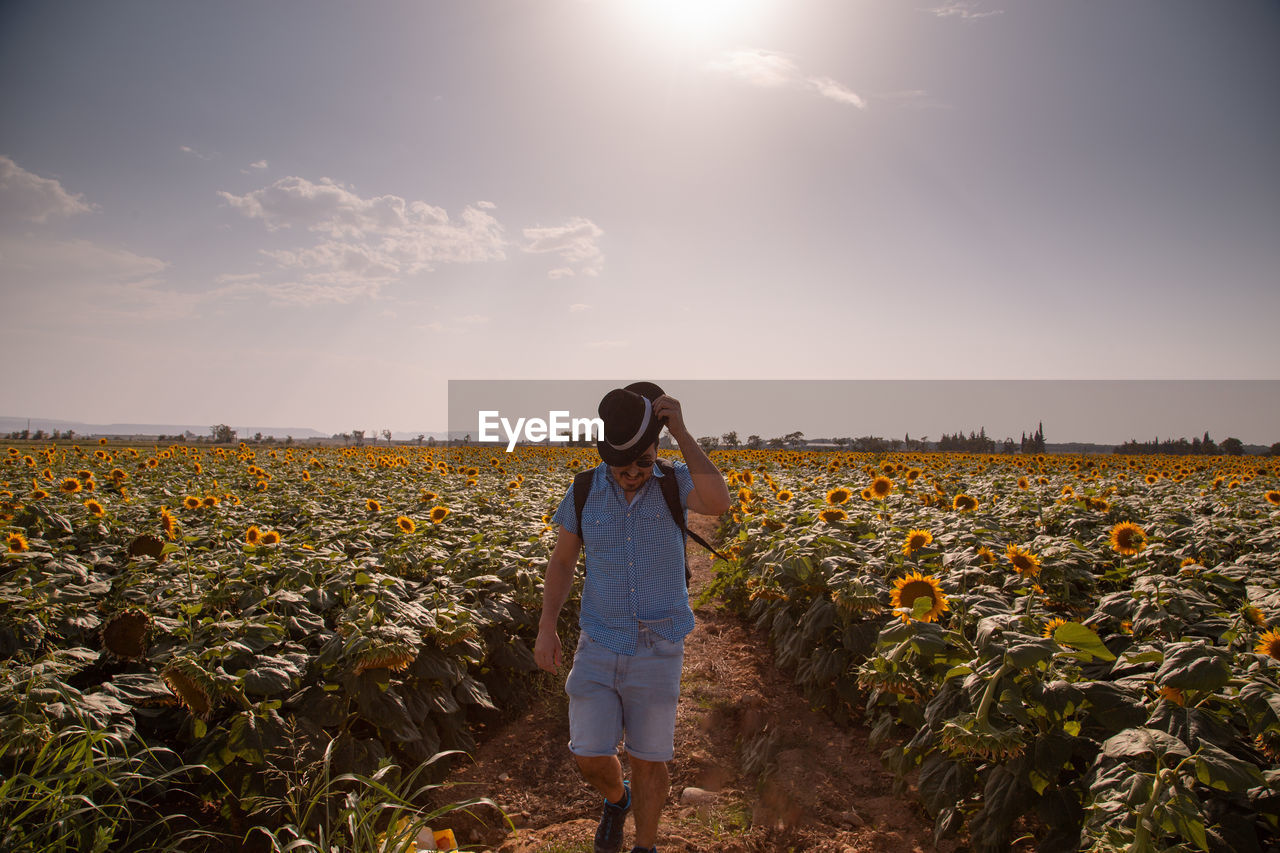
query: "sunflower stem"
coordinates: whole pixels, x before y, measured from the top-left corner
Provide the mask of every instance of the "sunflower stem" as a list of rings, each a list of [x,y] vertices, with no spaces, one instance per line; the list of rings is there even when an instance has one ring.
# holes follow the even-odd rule
[[[989,681],[980,702],[976,717],[976,722],[984,726],[988,724],[989,713],[1000,683],[1003,677],[1014,670],[1013,666],[1006,661],[1002,664]]]

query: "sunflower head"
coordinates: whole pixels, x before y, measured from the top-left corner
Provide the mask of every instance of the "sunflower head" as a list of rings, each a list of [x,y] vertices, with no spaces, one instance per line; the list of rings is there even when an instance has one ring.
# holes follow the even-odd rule
[[[997,558],[994,552],[987,546],[981,546],[977,552],[977,556],[985,565],[992,565],[997,562]]]
[[[848,516],[844,509],[837,507],[829,507],[819,512],[819,518],[825,522],[830,522],[847,520]]]
[[[177,527],[176,517],[167,509],[162,509],[160,515],[160,520],[161,528],[170,539],[175,538]]]
[[[153,623],[152,617],[143,611],[135,609],[127,609],[114,614],[104,623],[101,633],[103,647],[114,656],[127,660],[136,660],[145,656],[148,644],[148,635]]]
[[[933,537],[930,531],[916,529],[909,531],[904,541],[902,552],[907,556],[911,556],[915,552],[922,549],[933,541]]]
[[[1280,629],[1272,629],[1262,634],[1255,648],[1255,653],[1267,655],[1275,659],[1280,660]]]
[[[370,512],[381,512],[381,505],[379,501],[372,498],[367,498],[365,504],[366,510]]]
[[[1262,610],[1255,606],[1250,604],[1245,604],[1241,609],[1241,615],[1254,626],[1262,628],[1267,626],[1267,619]]]
[[[436,506],[431,509],[429,516],[430,520],[433,524],[438,524],[441,522],[450,514],[451,510],[444,506]]]
[[[194,496],[186,496],[183,501],[184,508],[191,510],[198,509],[201,505],[201,499]]]
[[[1267,502],[1273,505],[1280,505],[1280,490],[1268,490],[1265,494],[1265,498]]]
[[[69,494],[79,492],[82,487],[81,481],[73,477],[63,479],[60,485],[60,491]]]
[[[262,532],[257,525],[252,525],[246,530],[245,537],[246,544],[253,545],[257,545],[261,538]]]
[[[398,529],[406,534],[415,532],[416,524],[411,518],[402,515],[397,517],[396,522]]]
[[[1006,550],[1006,554],[1016,572],[1020,575],[1027,578],[1034,577],[1039,574],[1041,568],[1039,558],[1027,551],[1011,543]]]
[[[877,476],[872,481],[869,488],[873,498],[878,500],[886,497],[892,492],[893,486],[893,481],[885,476]]]
[[[89,499],[84,502],[84,506],[90,514],[96,517],[102,517],[105,513],[105,509],[101,503],[94,499]]]
[[[1137,525],[1131,522],[1120,522],[1114,526],[1110,532],[1110,546],[1118,553],[1125,556],[1134,556],[1146,546],[1147,538],[1145,531]]]
[[[851,490],[843,487],[837,487],[827,492],[826,497],[826,503],[830,506],[837,506],[848,502],[852,496]]]
[[[268,530],[266,531],[262,531],[259,538],[259,544],[270,546],[278,544],[281,540],[280,534],[274,530]]]
[[[1178,688],[1166,686],[1162,686],[1158,688],[1158,696],[1164,700],[1180,707],[1185,706],[1186,699],[1182,690]]]
[[[891,595],[891,604],[894,609],[900,611],[900,616],[905,623],[914,619],[925,622],[932,622],[945,611],[949,610],[948,600],[939,583],[932,575],[922,575],[917,571],[896,580]]]
[[[218,506],[219,500],[215,495],[207,495],[200,502],[201,506],[207,508],[212,508]]]
[[[1052,639],[1056,629],[1062,625],[1067,623],[1067,620],[1055,617],[1048,622],[1043,630],[1042,635],[1043,637]]]
[[[963,493],[958,493],[953,500],[953,508],[959,511],[966,512],[976,509],[978,505],[978,501],[971,496]]]
[[[28,540],[20,533],[16,532],[10,532],[5,536],[8,553],[21,553],[27,551],[29,548]]]
[[[776,499],[780,502],[787,502],[793,499],[794,496],[792,492],[786,489],[780,489],[776,495]]]
[[[201,666],[192,659],[183,657],[172,660],[162,671],[162,677],[169,688],[191,712],[203,718],[207,719],[214,706],[217,690],[215,681]]]

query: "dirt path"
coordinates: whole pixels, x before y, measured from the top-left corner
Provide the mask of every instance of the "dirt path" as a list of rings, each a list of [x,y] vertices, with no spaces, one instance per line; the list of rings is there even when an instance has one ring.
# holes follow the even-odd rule
[[[770,853],[777,851],[920,853],[933,849],[931,823],[914,800],[891,795],[893,778],[883,770],[863,728],[841,729],[809,705],[788,677],[776,671],[766,637],[713,603],[697,611],[698,625],[686,641],[684,677],[676,730],[676,756],[671,765],[672,787],[658,839],[659,851]],[[558,687],[534,702],[525,712],[486,737],[472,764],[450,777],[449,797],[487,796],[500,805],[519,827],[509,835],[489,813],[487,824],[463,818],[442,821],[455,829],[461,843],[501,853],[590,853],[601,799],[582,782],[567,751],[567,701]],[[707,553],[690,543],[694,598],[712,577]],[[709,539],[713,532],[714,519],[694,515],[690,525]],[[681,802],[682,792],[693,786],[707,792],[704,803]],[[955,847],[944,840],[937,849],[948,852]]]

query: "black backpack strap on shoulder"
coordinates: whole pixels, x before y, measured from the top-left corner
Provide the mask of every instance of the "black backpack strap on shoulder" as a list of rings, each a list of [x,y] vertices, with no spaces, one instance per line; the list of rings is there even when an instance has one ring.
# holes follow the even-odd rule
[[[665,460],[658,459],[656,463],[662,476],[659,480],[662,493],[674,520],[682,533],[723,561],[730,562],[727,558],[714,549],[705,539],[695,532],[688,529],[684,509],[679,498],[679,485],[674,475],[674,467]]]
[[[594,476],[594,469],[588,469],[575,475],[573,484],[575,516],[579,530],[579,538],[585,542],[582,520],[585,504],[592,489]]]

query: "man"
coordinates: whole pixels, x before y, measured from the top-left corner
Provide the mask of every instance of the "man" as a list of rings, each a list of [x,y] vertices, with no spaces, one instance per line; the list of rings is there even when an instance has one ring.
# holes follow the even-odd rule
[[[540,668],[556,673],[562,661],[562,646],[556,630],[558,615],[569,594],[580,549],[586,547],[586,572],[580,608],[580,638],[565,689],[569,696],[570,749],[585,779],[606,798],[595,839],[595,853],[620,853],[627,812],[635,814],[634,853],[654,853],[659,817],[669,791],[668,761],[673,757],[675,721],[685,637],[695,625],[686,587],[683,537],[657,483],[657,438],[664,424],[680,448],[686,462],[673,465],[683,508],[699,513],[718,516],[731,506],[726,481],[685,426],[680,403],[652,383],[637,383],[608,392],[599,405],[605,437],[596,444],[603,461],[594,471],[579,530],[572,485],[552,520],[559,525],[558,539],[547,567],[535,660]],[[616,750],[621,739],[628,754],[633,779],[625,781]]]

